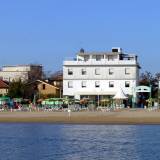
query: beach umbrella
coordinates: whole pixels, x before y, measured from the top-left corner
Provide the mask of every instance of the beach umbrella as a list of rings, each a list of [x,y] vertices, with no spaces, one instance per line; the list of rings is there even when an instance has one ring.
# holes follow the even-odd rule
[[[42,103],[43,99],[38,99],[37,101],[38,103]]]
[[[121,88],[120,87],[117,91],[116,95],[112,98],[116,101],[117,101],[119,106],[122,104],[122,100],[127,99],[129,98],[125,95],[125,94]]]
[[[116,95],[112,98],[114,99],[128,99],[128,98],[125,94],[121,88],[120,87],[117,91]]]
[[[7,96],[2,96],[1,98],[0,96],[0,100],[7,100],[11,98]]]
[[[100,99],[100,104],[101,102],[102,106],[107,106],[105,105],[111,101],[108,99],[102,99],[101,101]]]
[[[46,101],[42,101],[42,105],[45,105],[46,103]]]
[[[4,104],[10,102],[10,97],[5,96],[1,96],[3,97],[0,97],[0,104]]]
[[[23,99],[21,98],[13,98],[14,103],[15,102],[17,102],[21,103]]]

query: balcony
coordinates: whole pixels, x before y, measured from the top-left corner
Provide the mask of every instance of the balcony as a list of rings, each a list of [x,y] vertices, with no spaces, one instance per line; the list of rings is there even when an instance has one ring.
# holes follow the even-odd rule
[[[135,59],[131,60],[120,60],[114,59],[116,60],[111,60],[103,59],[99,61],[97,61],[94,59],[89,59],[88,61],[84,61],[70,60],[65,60],[63,63],[64,67],[66,65],[76,66],[83,65],[97,65],[101,66],[106,65],[138,65],[137,61]]]

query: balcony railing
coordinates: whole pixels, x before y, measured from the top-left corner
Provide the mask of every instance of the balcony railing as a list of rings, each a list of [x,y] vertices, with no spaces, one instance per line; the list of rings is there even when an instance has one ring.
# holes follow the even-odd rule
[[[132,65],[136,65],[138,64],[136,60],[116,60],[118,59],[114,60],[111,60],[103,59],[99,61],[96,61],[95,59],[91,59],[87,61],[68,60],[64,61],[64,63],[62,64],[67,65],[127,65],[131,64]]]

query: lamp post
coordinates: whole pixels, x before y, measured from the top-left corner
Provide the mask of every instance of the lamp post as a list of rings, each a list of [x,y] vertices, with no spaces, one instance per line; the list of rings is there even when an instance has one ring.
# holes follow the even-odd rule
[[[34,93],[33,102],[34,105],[36,105],[36,96],[37,98],[36,93]]]
[[[99,96],[100,96],[98,92],[98,107],[99,107],[99,103],[100,97]]]
[[[150,92],[149,97],[151,100],[152,95],[151,91],[152,93],[152,85],[150,83],[150,90],[149,94]]]

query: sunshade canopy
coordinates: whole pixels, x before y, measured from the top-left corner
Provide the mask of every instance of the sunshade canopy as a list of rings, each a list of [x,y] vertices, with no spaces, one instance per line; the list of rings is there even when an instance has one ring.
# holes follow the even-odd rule
[[[112,98],[114,99],[127,99],[128,98],[125,94],[121,88],[120,87],[117,91],[116,95]]]

